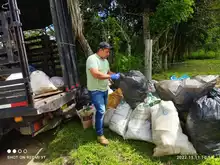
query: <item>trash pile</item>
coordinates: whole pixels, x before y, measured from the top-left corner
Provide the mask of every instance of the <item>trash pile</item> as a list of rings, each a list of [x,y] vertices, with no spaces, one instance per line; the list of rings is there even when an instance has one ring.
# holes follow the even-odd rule
[[[139,140],[153,143],[156,145],[153,156],[159,156],[179,154],[196,154],[196,151],[192,144],[188,139],[187,135],[184,134],[181,127],[177,109],[172,101],[172,96],[165,100],[162,99],[160,94],[157,90],[157,85],[162,82],[151,81],[147,81],[143,74],[138,71],[131,71],[123,75],[120,79],[118,86],[122,91],[124,103],[122,100],[115,110],[107,110],[104,120],[107,116],[109,123],[104,125],[121,136],[125,139]],[[109,121],[109,117],[111,112],[111,118]]]
[[[220,127],[220,80],[219,76],[211,75],[197,76],[192,78],[186,75],[179,78],[173,76],[168,80],[158,82],[153,80],[149,82],[142,73],[138,71],[133,70],[127,73],[121,74],[121,78],[115,82],[117,89],[109,93],[107,109],[104,118],[104,126],[126,139],[138,140],[153,143],[157,146],[154,149],[153,156],[160,156],[181,154],[186,155],[200,154],[211,155],[220,155],[220,133],[217,132]],[[94,109],[93,122],[93,126],[95,121],[94,120],[95,111]]]

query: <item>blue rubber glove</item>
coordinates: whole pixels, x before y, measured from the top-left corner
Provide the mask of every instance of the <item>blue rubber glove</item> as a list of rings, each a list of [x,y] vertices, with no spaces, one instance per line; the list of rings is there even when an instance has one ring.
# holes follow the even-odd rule
[[[118,80],[120,77],[120,73],[116,73],[118,74],[112,74],[111,77],[112,80]]]

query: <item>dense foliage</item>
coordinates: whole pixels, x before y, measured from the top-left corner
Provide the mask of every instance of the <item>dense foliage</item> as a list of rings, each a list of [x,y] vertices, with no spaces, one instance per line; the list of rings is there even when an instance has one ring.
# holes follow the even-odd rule
[[[110,42],[113,46],[113,50],[109,60],[113,70],[123,72],[133,69],[138,69],[144,72],[145,46],[144,39],[153,39],[153,73],[157,73],[170,67],[172,63],[176,63],[185,59],[208,59],[219,58],[220,54],[220,20],[218,15],[220,14],[220,4],[219,0],[154,0],[147,1],[143,0],[88,0],[76,0],[78,1],[68,0],[73,22],[73,29],[75,33],[80,72],[81,77],[85,80],[85,61],[88,55],[92,52],[96,52],[97,46],[100,41],[105,41]],[[33,35],[46,33],[50,35],[54,35],[53,27],[48,27],[47,30],[40,30],[32,32],[26,32],[25,35]]]
[[[171,63],[177,62],[186,59],[198,59],[215,58],[219,56],[220,37],[220,21],[218,17],[219,11],[219,2],[215,0],[186,0],[182,1],[174,0],[153,0],[149,1],[139,0],[109,0],[101,1],[93,0],[87,1],[81,0],[81,12],[84,22],[84,33],[93,51],[96,51],[97,44],[101,41],[106,41],[111,43],[114,48],[110,62],[114,70],[123,72],[132,69],[138,69],[143,71],[144,67],[144,36],[153,40],[153,73],[156,73],[168,68]],[[82,62],[81,66],[84,67],[85,61],[84,53],[79,50],[80,57]],[[149,22],[143,22],[143,15],[146,14]]]

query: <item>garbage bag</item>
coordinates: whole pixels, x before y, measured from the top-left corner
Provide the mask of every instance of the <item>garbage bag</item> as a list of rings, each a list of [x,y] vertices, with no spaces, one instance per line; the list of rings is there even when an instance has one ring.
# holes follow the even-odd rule
[[[218,81],[216,80],[220,77],[217,75],[197,75],[199,76],[195,76],[194,79],[199,80],[199,81],[207,83],[213,81]]]
[[[186,128],[188,135],[197,151],[199,153],[206,155],[219,155],[220,153],[220,121],[220,89],[214,88],[213,89],[208,95],[202,97],[194,103],[190,109],[190,111],[187,118]]]
[[[10,75],[10,76],[5,79],[5,81],[9,81],[18,79],[22,79],[23,78],[23,74],[20,72],[18,73],[14,73]],[[0,86],[0,88],[3,88],[10,87],[18,85],[22,85],[24,83],[19,83],[15,84],[2,86]],[[22,94],[22,91],[21,92]]]
[[[34,94],[35,93],[37,95],[53,91],[56,91],[57,89],[50,80],[50,79],[43,71],[37,70],[33,72],[32,72],[30,76],[30,83]]]
[[[141,140],[143,141],[152,142],[151,126],[150,117],[150,108],[145,103],[141,103],[136,107],[134,111],[133,110],[129,119],[128,128],[125,134],[125,139]]]
[[[6,78],[6,81],[14,80],[18,79],[22,79],[23,78],[23,74],[20,72],[18,73],[14,73],[10,75],[10,76]]]
[[[76,104],[75,108],[78,110],[82,109],[84,105],[85,106],[93,104],[91,102],[91,101],[88,89],[84,87],[81,87],[77,89],[76,94]]]
[[[151,124],[152,123],[148,120],[135,119],[131,119],[128,124],[128,129],[126,133],[125,134],[125,139],[139,140],[141,141],[152,142]]]
[[[108,95],[109,95],[113,93],[113,91],[108,85]]]
[[[121,100],[123,97],[121,89],[120,88],[118,89],[108,96],[108,101],[107,108],[111,108],[115,109],[119,104],[121,101]]]
[[[119,86],[120,89],[122,90],[125,101],[130,105],[132,109],[134,109],[138,106],[137,105],[144,101],[145,97],[146,98],[148,90],[148,87],[147,82],[145,77],[140,71],[132,70],[127,73],[121,75]]]
[[[37,70],[34,66],[29,64],[29,66],[28,64],[30,74],[35,71]]]
[[[120,104],[119,104],[114,113],[110,121],[109,125],[109,129],[113,131],[119,135],[123,137],[124,137],[127,127],[127,126],[129,119],[130,115],[132,111],[131,107],[125,102]]]
[[[166,80],[159,82],[155,84],[155,87],[160,98],[165,101],[173,101],[179,112],[182,111],[186,111],[187,113],[189,109],[191,104],[193,103],[193,100],[195,100],[207,94],[214,86],[216,82],[216,79],[206,79],[206,81],[204,81],[198,78],[199,79],[194,79],[174,80],[176,81],[170,80]]]
[[[154,147],[154,152],[153,156],[163,156],[167,155],[184,154],[184,155],[189,154],[196,154],[196,151],[193,146],[189,141],[187,135],[183,134],[178,115],[177,111],[172,101],[162,101],[158,104],[157,104],[150,108],[151,110],[152,133],[153,143],[155,143],[156,147],[155,149]]]
[[[104,126],[107,127],[108,127],[111,119],[116,109],[107,109],[106,113],[105,111],[104,120]]]
[[[64,84],[65,86],[63,77],[53,76],[55,77],[51,77],[50,80],[54,85],[55,86],[58,88],[64,88]]]
[[[154,85],[156,84],[154,83],[159,83],[155,80],[148,80],[147,83],[148,88],[148,92],[152,93],[156,93],[156,90]]]
[[[156,96],[151,93],[148,93],[146,99],[144,101],[145,107],[151,107],[155,105],[156,104],[160,103],[161,99],[160,98]]]

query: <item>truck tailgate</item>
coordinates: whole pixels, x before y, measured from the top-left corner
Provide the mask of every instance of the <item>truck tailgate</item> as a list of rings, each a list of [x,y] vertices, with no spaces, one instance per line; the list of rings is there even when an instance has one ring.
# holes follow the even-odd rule
[[[55,95],[46,97],[42,99],[35,99],[34,103],[34,107],[25,106],[21,107],[10,107],[2,109],[0,109],[0,119],[7,118],[11,118],[21,116],[31,116],[38,115],[44,113],[51,112],[57,110],[67,103],[72,102],[75,100],[75,95],[76,91],[74,89],[73,91],[65,92],[60,93]]]
[[[64,105],[65,104],[75,99],[75,90],[74,90],[70,92],[63,92],[49,97],[43,98],[45,99],[36,100],[34,103],[34,107],[37,111],[37,114],[42,114],[42,113],[54,111],[58,109]]]

